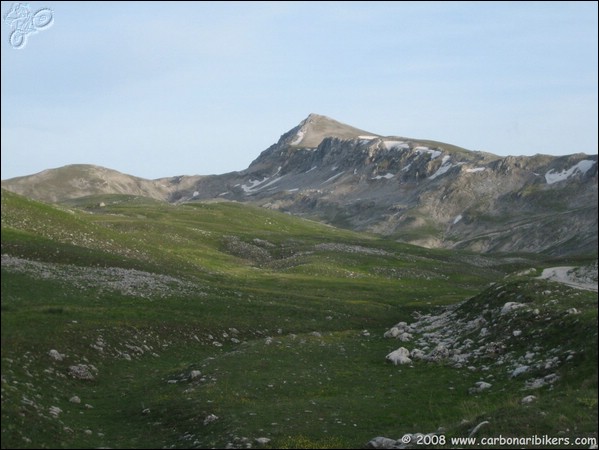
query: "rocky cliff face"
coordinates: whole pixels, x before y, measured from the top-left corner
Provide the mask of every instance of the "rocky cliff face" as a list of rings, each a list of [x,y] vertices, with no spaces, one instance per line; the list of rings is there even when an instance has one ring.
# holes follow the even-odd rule
[[[198,181],[190,192],[177,191],[175,200],[219,198],[257,203],[265,207],[316,218],[340,226],[389,235],[405,241],[427,246],[471,249],[477,251],[544,251],[552,254],[594,252],[597,244],[597,155],[576,154],[560,157],[541,155],[530,157],[503,157],[481,152],[473,152],[443,143],[398,137],[383,137],[350,127],[344,128],[338,123],[322,116],[312,115],[297,127],[282,136],[279,141],[261,154],[246,171]]]
[[[389,235],[404,241],[426,246],[469,249],[482,252],[513,251],[545,252],[553,254],[597,253],[597,156],[582,154],[555,157],[546,155],[501,157],[487,153],[470,151],[444,143],[397,137],[383,137],[342,124],[326,117],[312,114],[259,156],[245,171],[206,177],[179,177],[150,181],[152,196],[174,202],[215,199],[251,202],[265,207],[318,219],[339,226]],[[17,183],[13,180],[3,181],[2,187],[33,196],[32,182],[23,178]],[[61,200],[57,193],[51,200]],[[23,193],[22,186],[28,186],[29,190]]]

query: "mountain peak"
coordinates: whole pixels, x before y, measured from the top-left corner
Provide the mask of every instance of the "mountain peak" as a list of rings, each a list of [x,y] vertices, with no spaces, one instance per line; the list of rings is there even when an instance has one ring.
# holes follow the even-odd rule
[[[290,133],[289,145],[300,147],[317,147],[326,137],[333,137],[341,139],[355,139],[362,135],[374,136],[378,136],[371,133],[340,122],[326,116],[312,113],[295,128]]]

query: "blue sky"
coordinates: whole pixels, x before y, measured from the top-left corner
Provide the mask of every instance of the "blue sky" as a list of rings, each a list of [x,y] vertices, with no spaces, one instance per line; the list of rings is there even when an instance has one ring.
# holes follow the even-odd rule
[[[597,153],[598,124],[598,13],[597,2],[398,2],[268,3],[54,2],[27,2],[33,12],[45,7],[53,9],[54,24],[28,37],[25,47],[16,50],[9,45],[10,25],[2,20],[1,47],[1,160],[2,180],[72,163],[96,164],[146,178],[180,175],[223,173],[243,169],[266,148],[311,113],[322,114],[374,133],[436,140],[502,155]],[[2,19],[14,2],[2,2]]]

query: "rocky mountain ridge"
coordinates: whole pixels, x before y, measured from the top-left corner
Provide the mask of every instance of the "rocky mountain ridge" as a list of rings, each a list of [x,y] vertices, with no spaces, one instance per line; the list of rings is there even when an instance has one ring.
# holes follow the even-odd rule
[[[249,202],[268,208],[316,219],[342,227],[388,235],[402,241],[430,247],[463,248],[481,252],[519,251],[555,254],[597,253],[597,156],[580,153],[557,157],[545,155],[502,157],[488,153],[471,151],[444,143],[393,136],[384,137],[346,125],[324,116],[312,114],[262,153],[243,171],[211,176],[184,176],[147,180],[92,166],[68,166],[34,175],[2,181],[3,188],[41,200],[59,202],[88,195],[109,194],[141,195],[173,203],[213,200]]]

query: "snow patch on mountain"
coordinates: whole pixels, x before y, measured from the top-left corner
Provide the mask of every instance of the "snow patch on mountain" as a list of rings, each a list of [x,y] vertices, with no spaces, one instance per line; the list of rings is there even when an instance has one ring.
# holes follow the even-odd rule
[[[384,141],[384,144],[387,150],[398,149],[409,149],[409,145],[403,141],[396,141],[392,140],[390,141]]]
[[[280,176],[272,180],[266,184],[263,184],[265,185],[259,187],[258,189],[262,189],[272,185],[276,183],[281,180],[284,176]]]
[[[434,159],[438,157],[442,154],[442,152],[437,150],[433,150],[425,146],[418,146],[412,149],[418,153],[427,153],[431,154],[431,159]]]
[[[325,184],[335,179],[343,174],[344,173],[343,171],[334,175],[323,182],[320,184]]]
[[[447,155],[442,158],[442,164],[439,168],[434,174],[429,177],[431,180],[436,178],[442,175],[448,171],[453,165],[449,162],[450,156]]]
[[[557,172],[553,169],[549,170],[545,175],[545,177],[547,184],[553,184],[567,179],[571,176],[578,172],[579,172],[583,175],[595,165],[595,161],[589,160],[580,160],[577,164],[566,170],[562,170],[561,172]]]
[[[299,130],[296,135],[295,139],[289,144],[291,145],[298,145],[303,139],[305,134],[303,130]]]
[[[391,173],[387,173],[384,175],[378,175],[372,178],[372,179],[376,180],[385,179],[390,179],[394,177],[396,175]]]
[[[249,185],[244,184],[240,187],[245,191],[243,192],[249,193],[254,192],[262,183],[266,182],[269,178],[270,177],[265,177],[264,179],[260,180],[254,180],[250,179],[249,184]]]

